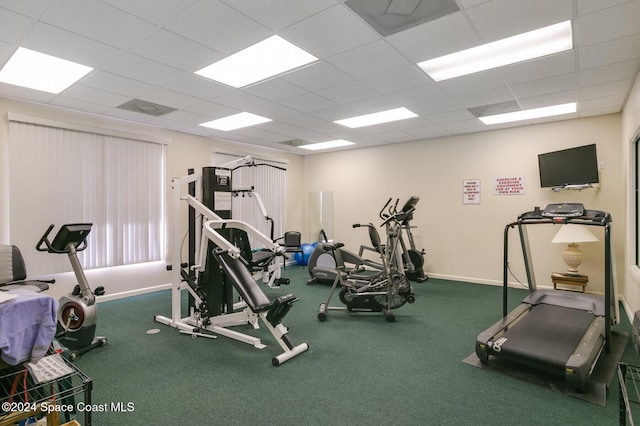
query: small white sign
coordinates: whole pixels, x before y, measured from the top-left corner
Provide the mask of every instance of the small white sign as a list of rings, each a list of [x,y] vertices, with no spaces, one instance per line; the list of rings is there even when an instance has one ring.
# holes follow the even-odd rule
[[[494,195],[520,195],[525,194],[524,177],[503,177],[495,178]]]
[[[480,204],[480,199],[481,183],[480,179],[464,179],[463,182],[463,204]]]

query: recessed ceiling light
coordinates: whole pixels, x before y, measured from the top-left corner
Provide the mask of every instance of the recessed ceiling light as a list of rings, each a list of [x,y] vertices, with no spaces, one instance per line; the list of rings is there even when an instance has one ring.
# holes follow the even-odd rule
[[[202,126],[224,131],[228,131],[264,123],[272,120],[264,117],[246,112],[236,114],[200,124]]]
[[[532,109],[512,112],[482,117],[478,117],[484,124],[489,125],[526,120],[545,117],[575,113],[577,110],[575,101],[574,103],[569,103],[551,106]]]
[[[563,22],[507,38],[419,63],[418,64],[428,75],[436,81],[440,81],[519,62],[573,49],[571,20]]]
[[[239,88],[310,63],[316,61],[317,58],[278,36],[275,35],[258,43],[195,72],[197,74],[233,87]]]
[[[404,107],[378,112],[335,121],[335,123],[343,125],[351,128],[355,128],[395,121],[415,117],[417,117],[417,115]]]
[[[300,145],[299,148],[302,148],[310,150],[316,150],[333,148],[346,146],[355,144],[354,143],[346,140],[338,139],[340,140],[335,140],[323,142],[304,145]]]
[[[58,94],[90,72],[93,68],[24,48],[20,46],[0,71],[0,82],[55,94]]]

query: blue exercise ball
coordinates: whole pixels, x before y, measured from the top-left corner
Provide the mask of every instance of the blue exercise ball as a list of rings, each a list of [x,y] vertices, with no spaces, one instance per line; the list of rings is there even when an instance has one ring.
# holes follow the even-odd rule
[[[298,252],[294,254],[294,259],[299,265],[306,266],[309,258],[314,249],[313,244],[304,243],[300,245],[302,252],[302,253]]]

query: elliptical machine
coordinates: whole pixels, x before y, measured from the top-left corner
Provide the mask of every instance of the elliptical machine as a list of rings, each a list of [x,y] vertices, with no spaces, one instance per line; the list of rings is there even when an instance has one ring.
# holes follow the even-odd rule
[[[415,298],[413,289],[405,275],[400,253],[398,252],[399,242],[399,228],[406,212],[396,212],[385,219],[382,225],[386,227],[387,235],[387,243],[385,247],[377,245],[383,264],[383,272],[367,280],[356,279],[351,277],[343,278],[343,266],[336,266],[335,278],[326,301],[320,304],[317,318],[321,321],[326,321],[328,310],[345,310],[349,312],[383,312],[388,322],[395,322],[395,315],[390,311],[400,307],[407,303],[413,303]],[[341,286],[339,297],[344,307],[333,306],[329,305],[333,295],[338,285]],[[333,256],[336,257],[336,251],[343,247],[343,243],[323,244],[323,250],[332,252]],[[378,233],[373,224],[362,225],[355,223],[354,227],[367,226],[374,239]]]
[[[405,266],[405,273],[408,279],[420,283],[429,279],[423,270],[425,249],[419,250],[416,247],[411,228],[415,228],[410,225],[410,221],[413,220],[413,214],[416,205],[420,199],[418,196],[411,196],[405,203],[401,210],[404,214],[404,218],[400,224],[400,232],[404,231],[409,241],[409,248],[406,244],[402,235],[399,237],[402,248],[402,255]],[[390,210],[390,214],[397,212],[398,199],[395,204]],[[391,199],[391,197],[387,203],[388,206]]]
[[[97,308],[95,296],[102,296],[105,292],[104,287],[100,286],[93,291],[88,283],[81,265],[77,256],[77,252],[87,249],[86,239],[91,230],[92,224],[86,223],[62,225],[52,241],[47,238],[55,225],[51,224],[39,241],[36,250],[56,254],[67,254],[78,283],[70,294],[63,296],[59,301],[57,330],[56,337],[61,344],[70,350],[69,359],[74,360],[77,356],[107,343],[107,339],[103,337],[96,337],[95,333],[97,321]]]

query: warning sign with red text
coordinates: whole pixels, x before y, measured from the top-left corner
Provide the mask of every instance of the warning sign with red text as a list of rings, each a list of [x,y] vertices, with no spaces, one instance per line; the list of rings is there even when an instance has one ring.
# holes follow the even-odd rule
[[[524,177],[499,177],[495,178],[494,193],[496,195],[520,195],[525,194]]]
[[[464,179],[463,182],[463,204],[480,204],[480,192],[481,188],[480,183],[480,179]]]

